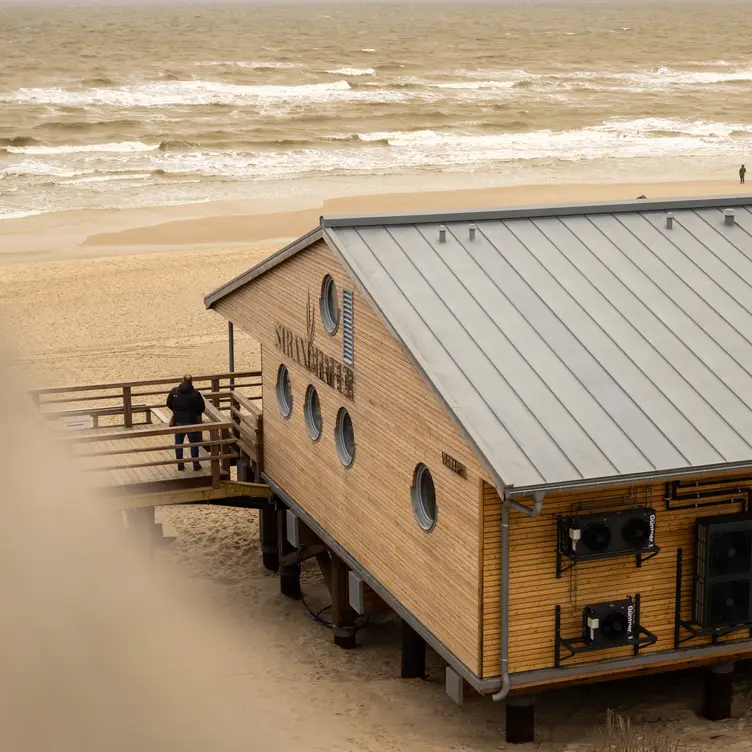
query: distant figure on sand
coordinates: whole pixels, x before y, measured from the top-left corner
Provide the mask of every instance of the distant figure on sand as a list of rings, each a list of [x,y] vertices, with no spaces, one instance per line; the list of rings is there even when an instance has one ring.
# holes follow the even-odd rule
[[[173,414],[171,423],[174,427],[197,425],[202,422],[202,416],[205,409],[205,402],[202,394],[193,387],[191,375],[185,375],[181,384],[171,390],[167,398],[166,404]],[[199,455],[199,448],[196,444],[202,442],[202,433],[197,431],[175,433],[176,455],[177,460],[183,460],[183,446],[186,436],[191,445],[190,449],[194,471],[202,468],[198,461]],[[184,471],[185,465],[181,463],[176,466],[179,471]]]
[[[744,164],[743,163],[741,167],[739,170],[740,183],[743,184],[745,183],[746,168]]]

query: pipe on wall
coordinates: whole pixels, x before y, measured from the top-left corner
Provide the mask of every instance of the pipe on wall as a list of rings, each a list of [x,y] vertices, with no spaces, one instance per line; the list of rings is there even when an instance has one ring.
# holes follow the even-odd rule
[[[501,531],[501,545],[502,549],[501,572],[500,615],[500,660],[501,686],[500,691],[492,695],[492,699],[497,702],[506,698],[511,688],[510,677],[508,668],[509,638],[509,582],[510,578],[509,525],[509,510],[513,509],[531,518],[535,518],[541,514],[545,494],[540,491],[533,493],[534,504],[532,509],[505,497],[502,506]]]

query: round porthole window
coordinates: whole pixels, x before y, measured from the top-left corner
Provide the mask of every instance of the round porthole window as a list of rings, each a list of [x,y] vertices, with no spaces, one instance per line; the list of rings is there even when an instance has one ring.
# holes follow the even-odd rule
[[[342,463],[345,467],[349,467],[353,464],[355,453],[354,431],[352,421],[350,416],[346,409],[342,408],[338,411],[335,433],[335,437],[337,452]]]
[[[289,418],[292,412],[293,399],[290,376],[286,366],[281,365],[278,371],[276,390],[277,399],[280,411],[285,420]]]
[[[340,315],[338,292],[336,285],[333,279],[330,275],[326,275],[323,280],[321,292],[320,305],[321,320],[325,329],[328,333],[333,335],[337,330],[339,325]]]
[[[307,389],[304,409],[305,421],[310,438],[315,442],[321,437],[322,429],[322,420],[319,397],[316,389],[310,384]]]
[[[424,464],[418,464],[415,470],[411,493],[413,510],[417,522],[424,531],[429,532],[435,527],[437,515],[437,507],[434,483],[429,469]]]

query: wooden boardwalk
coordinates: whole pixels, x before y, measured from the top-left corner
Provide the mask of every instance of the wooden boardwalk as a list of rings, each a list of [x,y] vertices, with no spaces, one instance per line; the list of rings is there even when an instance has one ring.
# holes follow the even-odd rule
[[[265,485],[233,481],[232,469],[241,454],[254,469],[261,468],[261,458],[257,449],[261,447],[260,373],[249,372],[194,377],[194,384],[204,395],[206,402],[204,421],[200,425],[180,427],[181,432],[202,432],[199,447],[200,469],[194,471],[189,442],[183,444],[183,460],[177,460],[175,450],[175,428],[169,425],[169,411],[163,407],[167,392],[179,379],[165,379],[137,382],[48,388],[30,392],[39,408],[70,452],[71,461],[81,470],[100,493],[115,500],[121,508],[216,501],[221,499],[268,498],[272,495]],[[184,470],[177,470],[182,461]]]

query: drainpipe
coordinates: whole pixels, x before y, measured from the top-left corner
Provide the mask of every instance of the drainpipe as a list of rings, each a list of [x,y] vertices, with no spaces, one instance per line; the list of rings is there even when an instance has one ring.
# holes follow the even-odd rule
[[[506,498],[502,505],[502,514],[501,527],[502,537],[501,542],[502,552],[501,572],[500,615],[500,664],[502,685],[499,691],[491,696],[495,703],[506,698],[511,688],[508,668],[509,604],[510,559],[509,546],[509,510],[513,509],[522,513],[531,518],[539,516],[542,510],[544,496],[544,492],[538,491],[533,494],[534,505],[532,509]]]

